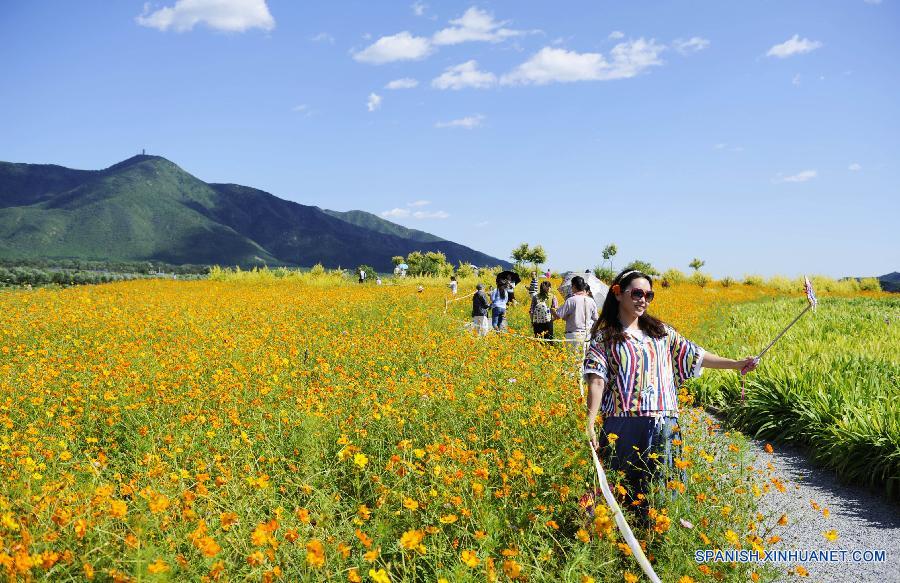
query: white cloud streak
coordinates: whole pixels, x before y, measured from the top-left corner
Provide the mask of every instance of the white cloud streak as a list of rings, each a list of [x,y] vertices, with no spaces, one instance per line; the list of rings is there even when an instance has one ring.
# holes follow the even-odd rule
[[[385,88],[391,90],[411,89],[418,86],[418,80],[411,78],[401,78],[399,79],[393,80],[386,84]]]
[[[458,90],[465,88],[489,88],[497,84],[497,77],[492,73],[479,71],[476,60],[471,60],[459,65],[449,67],[438,77],[432,80],[431,86],[438,89],[445,90],[449,89]]]
[[[160,8],[151,12],[150,3],[145,3],[142,14],[134,18],[139,25],[164,31],[172,29],[177,32],[191,31],[196,25],[203,24],[215,30],[230,32],[242,32],[252,28],[259,28],[267,31],[275,28],[275,21],[270,12],[265,0],[177,0],[174,5]]]
[[[620,43],[611,48],[609,60],[600,53],[580,53],[559,48],[545,47],[527,61],[501,77],[500,82],[504,85],[543,85],[556,82],[599,81],[621,79],[633,77],[654,66],[658,66],[664,63],[659,57],[666,47],[657,43],[654,39],[646,40],[641,38],[637,40]]]
[[[409,218],[421,220],[428,219],[446,219],[450,216],[447,212],[442,210],[434,211],[412,211],[407,208],[394,208],[380,213],[382,217],[396,219],[407,219]]]
[[[687,40],[677,39],[671,43],[675,50],[683,55],[687,55],[695,53],[708,48],[710,44],[710,40],[695,36]]]
[[[381,107],[382,97],[374,93],[370,93],[367,101],[366,106],[369,112],[375,111]]]
[[[334,44],[336,39],[330,34],[326,32],[322,32],[310,38],[311,42]]]
[[[859,171],[863,168],[862,167],[859,163],[852,163],[848,166],[848,170],[853,171]]]
[[[440,30],[433,35],[432,42],[437,45],[452,45],[475,41],[498,43],[508,38],[527,34],[523,31],[505,28],[506,21],[496,21],[492,15],[476,7],[470,7],[461,17],[450,21],[451,27]]]
[[[354,59],[360,62],[375,64],[381,64],[398,61],[411,60],[420,60],[428,56],[434,50],[428,38],[414,36],[407,31],[403,31],[394,35],[381,37],[374,43],[353,55]]]
[[[805,182],[817,177],[817,170],[805,170],[796,174],[788,176],[781,177],[778,181],[780,182],[797,183]]]
[[[782,58],[786,58],[794,55],[808,53],[823,46],[821,42],[799,37],[796,33],[794,36],[783,43],[772,46],[769,50],[766,55],[770,57]]]
[[[470,130],[480,126],[485,118],[486,117],[480,114],[466,117],[445,122],[439,122],[435,124],[435,128],[460,128]]]

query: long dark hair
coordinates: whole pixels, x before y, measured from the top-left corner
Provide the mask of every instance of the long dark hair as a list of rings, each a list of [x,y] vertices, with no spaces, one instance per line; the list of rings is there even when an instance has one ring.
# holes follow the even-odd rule
[[[497,286],[498,294],[500,298],[505,300],[507,298],[507,294],[508,280],[504,278],[499,278],[496,280]]]
[[[635,270],[624,270],[613,279],[610,290],[607,294],[600,314],[591,331],[592,338],[601,333],[609,342],[619,342],[625,340],[622,324],[619,319],[619,303],[613,291],[614,286],[618,285],[621,291],[626,290],[632,281],[639,278],[644,278],[649,282],[652,290],[653,280],[648,274]],[[639,328],[649,337],[660,338],[666,336],[665,324],[645,311],[638,319]]]

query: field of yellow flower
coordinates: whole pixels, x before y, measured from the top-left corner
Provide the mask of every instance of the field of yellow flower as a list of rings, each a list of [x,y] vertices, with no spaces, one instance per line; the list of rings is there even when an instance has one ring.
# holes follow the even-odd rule
[[[140,281],[70,289],[5,292],[0,295],[0,568],[11,578],[126,580],[537,581],[637,581],[642,575],[602,504],[589,519],[583,503],[595,485],[583,432],[584,412],[572,361],[558,348],[499,334],[479,340],[459,323],[468,316],[468,301],[456,302],[444,313],[445,287],[429,286],[421,294],[409,286],[312,285],[307,282],[241,278],[230,281]],[[684,395],[685,456],[678,463],[689,472],[688,484],[670,478],[647,502],[652,506],[650,528],[636,531],[663,580],[765,580],[769,574],[747,564],[696,565],[692,551],[702,548],[765,547],[777,540],[778,518],[756,514],[756,498],[783,489],[768,469],[745,464],[746,444],[740,434],[717,432]],[[770,294],[757,288],[685,288],[662,289],[654,309],[689,335],[701,329],[704,318],[724,305]],[[511,308],[512,328],[525,328],[524,308]]]

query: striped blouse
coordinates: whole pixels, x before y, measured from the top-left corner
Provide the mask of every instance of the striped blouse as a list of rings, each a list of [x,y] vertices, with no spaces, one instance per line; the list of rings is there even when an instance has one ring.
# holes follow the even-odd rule
[[[666,324],[666,336],[659,338],[644,336],[640,338],[626,331],[624,341],[612,343],[598,336],[591,340],[583,365],[582,375],[595,374],[605,381],[606,387],[601,404],[601,412],[605,417],[644,416],[663,413],[674,415],[678,412],[677,389],[688,379],[700,376],[705,350],[687,339]]]

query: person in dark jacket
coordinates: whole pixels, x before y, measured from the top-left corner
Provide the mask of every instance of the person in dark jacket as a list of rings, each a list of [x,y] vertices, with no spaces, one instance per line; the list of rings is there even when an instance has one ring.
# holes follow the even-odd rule
[[[490,328],[490,321],[488,316],[488,312],[491,302],[484,290],[484,284],[478,283],[476,287],[476,291],[473,296],[472,305],[472,319],[473,325],[478,332],[479,336],[485,336],[488,332]]]

